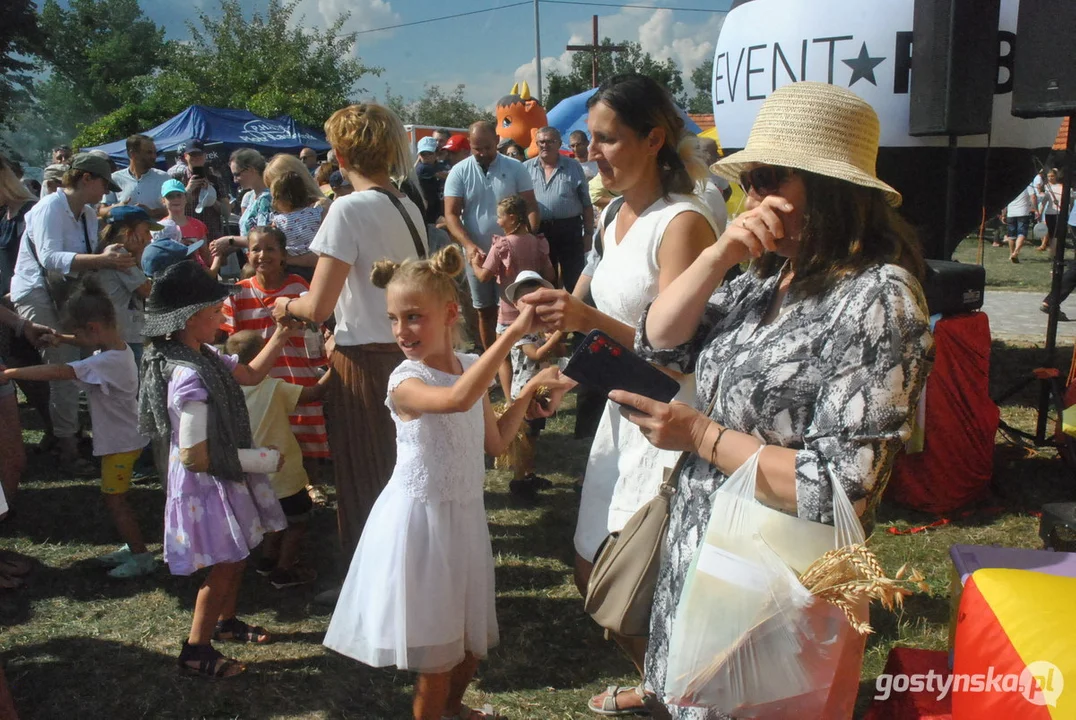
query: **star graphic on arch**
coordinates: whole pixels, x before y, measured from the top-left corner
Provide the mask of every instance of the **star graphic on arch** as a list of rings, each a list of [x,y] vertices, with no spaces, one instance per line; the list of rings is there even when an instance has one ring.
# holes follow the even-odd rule
[[[852,74],[848,86],[850,87],[855,84],[858,80],[863,79],[867,80],[872,84],[877,86],[874,69],[887,58],[883,57],[870,57],[864,41],[861,46],[861,50],[856,58],[848,59],[844,59],[841,61],[852,69]]]

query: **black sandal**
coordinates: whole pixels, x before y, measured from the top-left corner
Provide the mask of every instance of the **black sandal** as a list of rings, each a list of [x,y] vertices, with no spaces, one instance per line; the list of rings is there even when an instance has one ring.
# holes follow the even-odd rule
[[[239,675],[246,671],[246,667],[237,661],[225,657],[211,645],[191,645],[185,639],[178,661],[180,670],[189,674],[196,674],[211,679],[219,679]],[[240,668],[239,672],[229,674],[229,670],[234,667]],[[198,662],[198,668],[190,666],[190,662]]]
[[[265,644],[271,641],[271,635],[263,628],[259,626],[251,626],[235,617],[217,623],[213,636],[213,640],[220,641],[228,641],[259,644]]]

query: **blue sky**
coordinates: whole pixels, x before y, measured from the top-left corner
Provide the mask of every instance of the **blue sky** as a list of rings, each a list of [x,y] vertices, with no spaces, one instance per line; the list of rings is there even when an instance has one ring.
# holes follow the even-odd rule
[[[299,0],[305,26],[324,27],[343,12],[351,13],[346,29],[360,31],[470,11],[497,8],[491,12],[388,31],[360,33],[356,50],[364,62],[385,68],[381,76],[363,78],[367,97],[383,97],[386,86],[410,99],[421,94],[424,84],[435,84],[447,89],[464,82],[468,98],[484,107],[490,106],[518,80],[528,80],[533,89],[535,77],[534,12],[531,4],[509,8],[515,0]],[[565,44],[591,42],[591,15],[599,15],[599,34],[618,41],[635,40],[658,59],[673,58],[687,74],[712,54],[724,14],[666,9],[671,7],[727,10],[731,0],[597,0],[604,3],[654,6],[646,8],[633,8],[551,4],[540,4],[543,75],[550,69],[567,67],[569,59]],[[166,29],[167,37],[181,40],[189,35],[184,22],[195,19],[200,9],[213,14],[218,0],[140,0],[144,13]],[[267,0],[241,0],[245,8],[263,11]]]

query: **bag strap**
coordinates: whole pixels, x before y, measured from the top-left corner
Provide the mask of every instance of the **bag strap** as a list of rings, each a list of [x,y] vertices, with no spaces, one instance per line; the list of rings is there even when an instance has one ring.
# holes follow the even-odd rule
[[[409,214],[396,195],[380,187],[372,187],[370,189],[386,196],[400,213],[412,237],[418,257],[423,260],[427,257],[427,253],[417,229],[417,228]]]
[[[85,213],[85,209],[83,207],[83,211],[80,216],[84,232],[84,237],[86,250],[86,254],[94,254],[91,245],[88,230],[88,226]]]
[[[603,237],[604,233],[616,217],[624,202],[623,196],[613,199],[606,209],[605,213],[602,218],[602,231],[598,233],[595,239],[595,248],[600,259],[603,254]]]
[[[677,490],[680,474],[684,465],[693,453],[690,451],[684,451],[680,456],[671,471],[663,481],[659,489],[660,493],[670,496]],[[717,394],[717,387],[708,404],[705,414],[708,418],[715,405]]]

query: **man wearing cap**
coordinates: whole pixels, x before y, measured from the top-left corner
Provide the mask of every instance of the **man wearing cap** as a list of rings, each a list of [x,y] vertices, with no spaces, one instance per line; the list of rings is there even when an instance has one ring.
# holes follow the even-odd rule
[[[587,181],[583,168],[579,162],[560,154],[561,138],[560,131],[550,125],[537,131],[536,138],[539,154],[524,163],[531,179],[541,215],[540,232],[544,234],[549,243],[550,257],[563,287],[571,293],[583,269],[594,226],[594,214]]]
[[[429,136],[420,139],[417,146],[418,154],[418,162],[416,166],[416,172],[425,205],[425,220],[427,224],[436,224],[438,220],[443,214],[443,201],[444,183],[451,169],[447,162],[438,161],[436,157],[437,149],[437,142],[434,137]]]
[[[455,166],[469,157],[471,152],[471,146],[468,136],[463,134],[454,134],[447,140],[441,148],[445,161],[451,166]]]
[[[484,256],[491,246],[493,234],[502,232],[497,223],[497,205],[502,198],[520,195],[528,207],[528,217],[533,228],[538,224],[537,204],[530,176],[522,164],[497,152],[497,136],[492,122],[478,121],[471,126],[469,141],[471,156],[454,166],[448,175],[444,191],[444,214],[448,231],[455,240],[463,246],[468,258],[465,268],[471,292],[472,302],[480,317],[479,330],[483,347],[489,348],[495,340],[498,299],[495,281],[481,282],[475,277],[470,260],[476,256]]]
[[[43,181],[40,193],[40,199],[44,199],[45,197],[54,193],[62,186],[62,180],[64,175],[70,167],[64,164],[51,164],[43,170]]]
[[[126,142],[126,147],[130,163],[128,167],[112,173],[112,181],[118,186],[117,195],[118,204],[131,204],[143,206],[153,219],[161,219],[167,214],[160,193],[163,183],[169,179],[169,174],[155,167],[157,152],[153,138],[140,134],[130,135]]]
[[[224,234],[223,211],[219,199],[228,198],[228,191],[223,179],[213,168],[207,165],[203,141],[194,137],[180,146],[181,155],[167,173],[172,179],[181,182],[185,187],[187,195],[186,216],[199,219],[206,227],[208,240],[214,240]]]
[[[61,292],[70,285],[61,281],[89,270],[111,269],[124,270],[134,265],[135,259],[119,244],[112,244],[97,253],[98,218],[94,208],[109,189],[119,189],[110,179],[110,167],[108,161],[89,153],[74,155],[60,190],[42,200],[28,213],[10,290],[11,299],[19,315],[28,321],[51,327],[62,327],[58,306],[62,301]],[[61,451],[61,469],[69,474],[83,475],[96,473],[97,468],[78,457],[78,389],[71,380],[52,383],[50,395],[50,413],[53,432]],[[49,364],[64,364],[78,359],[79,348],[66,344],[42,350],[43,360]],[[46,282],[51,272],[53,281]]]

